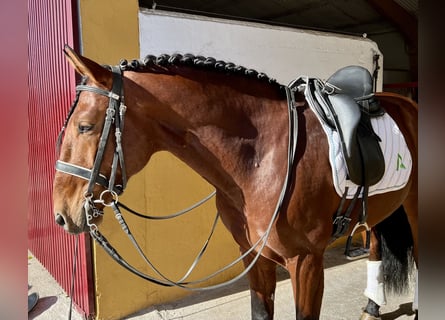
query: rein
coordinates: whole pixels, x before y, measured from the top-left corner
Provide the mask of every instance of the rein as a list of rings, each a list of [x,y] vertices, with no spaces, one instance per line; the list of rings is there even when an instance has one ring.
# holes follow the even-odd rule
[[[216,194],[216,191],[194,205],[180,212],[160,217],[149,216],[138,213],[119,202],[118,197],[124,191],[126,184],[125,166],[121,141],[121,137],[124,125],[124,117],[126,109],[124,102],[122,71],[119,66],[113,66],[112,70],[113,74],[113,83],[111,91],[89,86],[82,83],[76,87],[76,91],[89,91],[109,98],[109,104],[106,114],[105,122],[99,142],[98,150],[92,169],[86,168],[61,161],[56,161],[56,170],[90,181],[85,196],[84,208],[86,217],[86,223],[89,228],[89,233],[116,262],[134,274],[146,280],[156,284],[169,287],[174,286],[193,291],[203,291],[222,287],[235,282],[247,274],[259,258],[266,244],[273,226],[278,216],[289,186],[297,145],[298,119],[294,97],[297,85],[294,81],[285,87],[287,97],[289,118],[289,129],[287,170],[276,207],[266,231],[245,253],[232,262],[206,277],[192,281],[186,281],[203,255],[214,232],[219,216],[219,212],[217,212],[208,238],[189,269],[180,280],[174,281],[162,274],[145,255],[130,230],[121,212],[120,207],[140,217],[147,219],[160,220],[174,218],[186,213],[207,201]],[[156,278],[141,272],[127,262],[99,231],[97,226],[91,221],[96,217],[103,214],[103,210],[98,209],[94,205],[98,203],[115,211],[115,217],[143,259],[160,278]],[[248,266],[237,276],[220,284],[203,287],[191,287],[210,279],[230,268],[241,261],[256,250],[255,256]],[[107,141],[113,124],[115,129],[116,147],[114,154],[110,179],[99,173],[103,158]],[[102,186],[106,189],[100,194],[99,199],[94,199],[93,190],[95,183]],[[122,185],[114,185],[119,165],[122,178]],[[108,203],[103,197],[108,194],[112,197]],[[77,105],[78,96],[77,96],[72,109]],[[59,138],[63,134],[63,128]]]

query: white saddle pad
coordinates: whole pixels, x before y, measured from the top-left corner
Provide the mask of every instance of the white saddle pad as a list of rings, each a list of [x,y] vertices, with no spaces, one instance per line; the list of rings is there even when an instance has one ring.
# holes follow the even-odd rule
[[[407,184],[412,168],[412,159],[404,138],[395,121],[386,113],[383,116],[371,119],[371,123],[375,132],[381,139],[380,145],[385,159],[385,171],[381,180],[376,184],[369,187],[369,196],[397,190],[402,188]],[[347,179],[347,170],[341,150],[339,136],[337,132],[332,130],[329,126],[325,125],[320,121],[329,141],[329,156],[335,189],[339,196],[343,195],[346,186],[349,187],[347,198],[349,199],[353,197],[357,189],[357,185]]]

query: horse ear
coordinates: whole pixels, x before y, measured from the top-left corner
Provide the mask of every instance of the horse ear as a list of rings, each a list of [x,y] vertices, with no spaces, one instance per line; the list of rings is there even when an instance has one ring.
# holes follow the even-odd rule
[[[73,67],[80,75],[85,76],[92,80],[93,82],[100,83],[106,86],[111,83],[112,77],[111,72],[103,67],[97,63],[87,58],[77,54],[72,48],[65,44],[64,48],[64,52],[69,62]]]

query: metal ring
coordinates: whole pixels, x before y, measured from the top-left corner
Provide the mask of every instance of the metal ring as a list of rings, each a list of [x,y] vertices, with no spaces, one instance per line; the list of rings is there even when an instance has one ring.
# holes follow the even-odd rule
[[[87,200],[91,200],[93,196],[93,193],[91,192],[85,191],[84,196],[85,199]]]
[[[341,91],[341,89],[334,85],[328,82],[325,82],[323,88],[322,87],[323,92],[329,95],[336,93]]]
[[[101,210],[100,210],[96,208],[93,208],[93,218],[96,218],[104,214],[103,213]]]
[[[100,202],[103,205],[107,207],[111,207],[114,202],[118,202],[118,196],[116,192],[112,190],[105,190],[100,194],[99,198],[100,199],[96,201]],[[105,194],[109,192],[112,198],[112,199],[110,202],[106,203],[103,198],[104,194]]]

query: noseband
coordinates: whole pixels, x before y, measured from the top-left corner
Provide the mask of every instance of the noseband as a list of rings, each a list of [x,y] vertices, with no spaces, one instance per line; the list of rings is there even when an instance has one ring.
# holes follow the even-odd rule
[[[90,169],[58,160],[55,166],[56,170],[65,173],[84,179],[88,181],[88,186],[84,196],[86,200],[85,207],[87,214],[87,222],[90,226],[88,212],[92,212],[95,217],[103,212],[94,207],[94,203],[100,203],[106,206],[110,204],[104,200],[105,194],[109,193],[114,201],[117,201],[117,197],[124,191],[127,181],[121,139],[124,123],[124,118],[126,110],[124,100],[122,72],[119,66],[113,66],[111,69],[113,76],[113,82],[111,91],[104,90],[99,88],[86,85],[83,83],[75,87],[78,94],[82,91],[89,91],[109,98],[109,104],[106,112],[105,121],[99,142],[98,148],[94,162],[93,167]],[[108,178],[101,174],[100,171],[109,135],[114,123],[116,148],[115,148],[111,170],[110,177]],[[106,190],[102,192],[98,200],[93,200],[93,191],[95,184],[103,186]],[[115,184],[118,167],[120,167],[121,177],[121,184]],[[65,124],[66,124],[78,103],[76,98]],[[59,136],[59,143],[65,127],[64,126]]]

